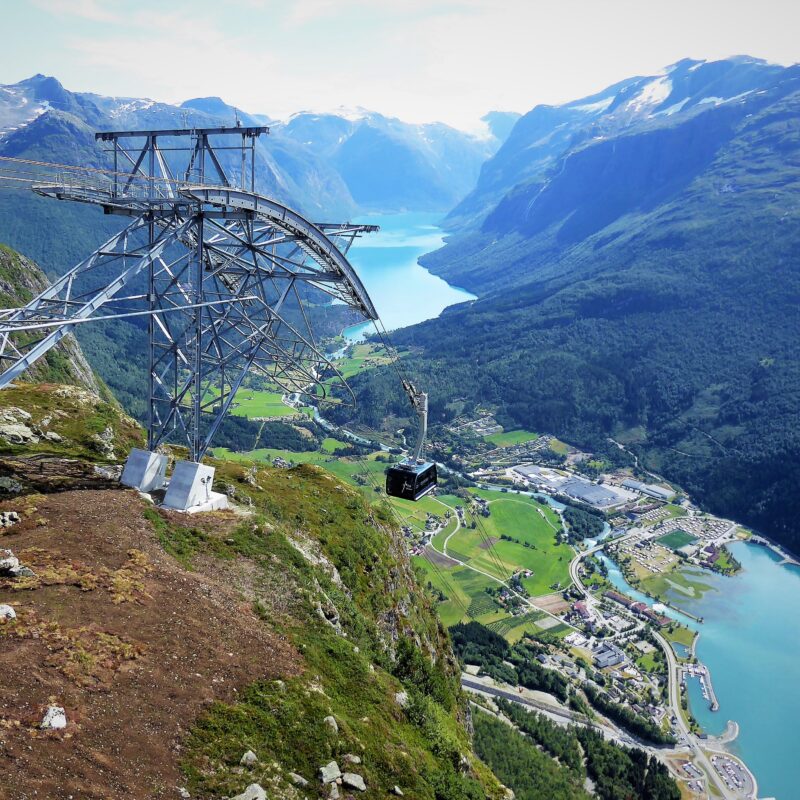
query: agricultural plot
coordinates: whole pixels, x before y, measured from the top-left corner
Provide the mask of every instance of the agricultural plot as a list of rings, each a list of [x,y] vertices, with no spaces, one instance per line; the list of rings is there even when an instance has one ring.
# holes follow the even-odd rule
[[[351,355],[336,361],[336,366],[345,379],[349,378],[368,369],[390,363],[391,360],[385,348],[377,346],[371,343],[360,343],[353,346]]]
[[[330,437],[326,437],[322,442],[320,449],[324,452],[331,453],[338,449],[353,447],[349,443]]]
[[[519,569],[532,570],[533,576],[523,579],[523,585],[531,596],[546,594],[555,583],[565,586],[569,583],[568,566],[573,553],[567,544],[556,545],[554,535],[559,521],[551,509],[527,499],[499,497],[495,492],[490,505],[490,517],[477,517],[478,528],[464,527],[449,540],[448,553],[476,568],[505,581]],[[507,535],[511,540],[500,538]]]
[[[274,418],[294,415],[298,411],[282,403],[282,392],[257,390],[241,388],[237,393],[230,411],[235,416],[251,418]]]
[[[507,614],[485,591],[486,587],[496,588],[498,584],[493,580],[451,561],[449,567],[442,556],[431,555],[427,557],[417,556],[412,559],[414,566],[423,570],[423,584],[429,581],[434,588],[442,593],[446,599],[437,604],[437,610],[443,624],[448,627],[462,621],[466,622],[476,619],[483,623],[491,622]],[[470,608],[479,615],[473,618],[469,613]],[[436,560],[437,570],[431,564],[429,558]],[[491,607],[487,601],[492,601]]]

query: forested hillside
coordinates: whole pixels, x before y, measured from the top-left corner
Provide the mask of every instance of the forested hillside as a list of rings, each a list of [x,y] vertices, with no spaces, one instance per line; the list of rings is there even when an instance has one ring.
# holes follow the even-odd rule
[[[699,103],[685,113],[648,118],[616,135],[600,136],[575,146],[542,178],[524,182],[507,193],[476,231],[461,235],[428,262],[448,279],[485,294],[479,301],[450,309],[441,318],[397,333],[396,342],[423,350],[420,380],[431,388],[434,416],[442,420],[453,414],[452,399],[494,406],[510,424],[551,433],[592,449],[611,435],[641,453],[646,463],[682,485],[715,512],[736,517],[796,548],[799,544],[797,482],[800,478],[800,263],[800,208],[800,69],[766,70],[763,89],[748,89],[729,101]],[[377,376],[360,390],[366,406],[391,399]]]

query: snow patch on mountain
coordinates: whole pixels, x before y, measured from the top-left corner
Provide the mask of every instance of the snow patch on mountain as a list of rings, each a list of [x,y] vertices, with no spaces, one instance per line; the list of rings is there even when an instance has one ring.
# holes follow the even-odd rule
[[[668,76],[664,75],[651,81],[633,98],[626,105],[626,110],[633,112],[638,112],[648,107],[656,106],[663,102],[668,98],[672,91],[672,83]]]
[[[582,111],[588,113],[601,113],[608,109],[613,102],[615,98],[613,95],[593,103],[574,106],[570,106],[575,110]]]

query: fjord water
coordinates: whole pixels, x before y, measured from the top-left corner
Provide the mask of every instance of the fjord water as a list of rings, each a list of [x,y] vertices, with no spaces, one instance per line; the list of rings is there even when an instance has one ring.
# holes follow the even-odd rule
[[[366,288],[387,330],[403,327],[437,317],[446,306],[474,299],[474,295],[450,285],[418,264],[418,257],[440,247],[443,242],[442,232],[435,224],[442,214],[427,212],[407,212],[393,215],[370,215],[357,221],[367,224],[377,224],[382,229],[377,233],[367,234],[356,241],[349,252],[348,257]],[[345,335],[348,339],[359,339],[365,333],[374,332],[371,322],[346,328]]]
[[[669,600],[687,611],[704,618],[704,624],[691,626],[700,632],[696,656],[709,667],[721,710],[712,712],[692,681],[689,686],[692,712],[705,731],[712,735],[721,733],[728,719],[739,722],[739,737],[729,746],[732,752],[741,756],[756,776],[760,797],[774,797],[778,800],[792,800],[800,795],[800,763],[797,746],[797,726],[800,719],[800,693],[797,682],[800,659],[800,567],[780,564],[780,557],[767,548],[747,543],[736,543],[729,547],[744,569],[740,574],[729,578],[708,573],[702,579],[713,587],[697,599],[676,593]],[[615,568],[608,576],[620,590],[633,593]]]

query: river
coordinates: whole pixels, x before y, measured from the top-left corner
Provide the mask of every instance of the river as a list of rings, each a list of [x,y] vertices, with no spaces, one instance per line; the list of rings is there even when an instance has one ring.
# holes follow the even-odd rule
[[[442,215],[428,212],[407,212],[393,215],[372,215],[356,221],[380,226],[381,230],[377,233],[365,235],[356,241],[348,253],[348,257],[365,286],[387,330],[403,327],[437,317],[447,306],[473,299],[474,295],[450,285],[442,279],[432,274],[418,263],[418,257],[443,245],[443,235],[436,222]],[[351,340],[357,340],[374,329],[371,323],[364,323],[346,328],[345,337]]]
[[[713,587],[697,599],[677,593],[669,599],[689,612],[705,619],[704,624],[698,625],[668,609],[668,614],[700,631],[695,654],[709,668],[720,707],[718,712],[711,712],[694,681],[688,684],[692,712],[702,727],[710,734],[720,734],[729,718],[738,722],[740,727],[739,737],[729,746],[732,752],[742,757],[757,778],[760,797],[775,797],[779,800],[792,800],[800,795],[800,760],[797,756],[797,726],[800,719],[800,693],[797,686],[800,661],[800,568],[780,564],[780,557],[765,547],[742,542],[729,546],[742,565],[743,571],[730,578],[705,572],[703,581]],[[614,564],[607,561],[610,581],[621,590],[652,606],[653,601],[630,587]]]

